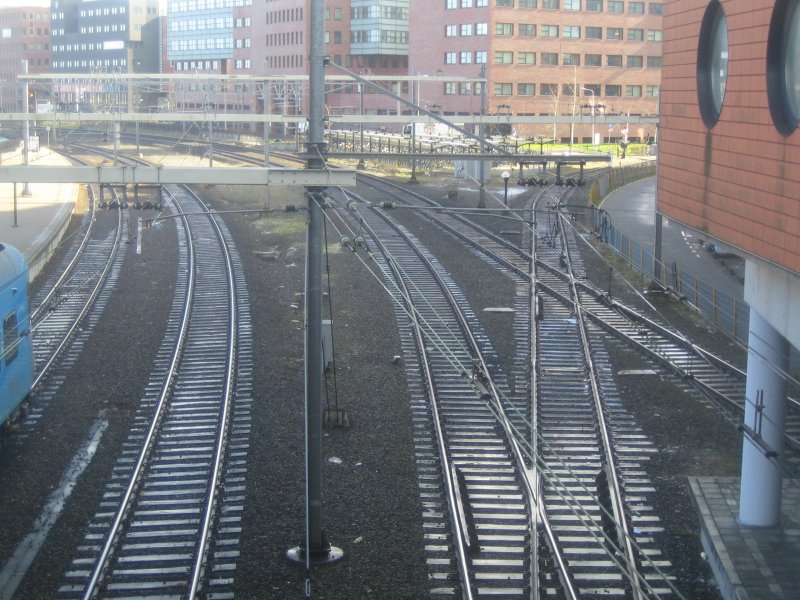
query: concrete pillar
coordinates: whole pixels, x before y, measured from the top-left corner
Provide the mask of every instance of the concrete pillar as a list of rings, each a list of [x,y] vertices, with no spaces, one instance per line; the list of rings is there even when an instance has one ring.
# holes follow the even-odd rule
[[[746,394],[747,400],[745,409],[739,521],[744,525],[766,527],[778,525],[781,513],[781,491],[782,479],[779,459],[782,455],[784,447],[784,427],[787,382],[781,373],[788,369],[788,342],[759,314],[752,309],[750,315]],[[775,452],[778,458],[766,456],[770,450]]]

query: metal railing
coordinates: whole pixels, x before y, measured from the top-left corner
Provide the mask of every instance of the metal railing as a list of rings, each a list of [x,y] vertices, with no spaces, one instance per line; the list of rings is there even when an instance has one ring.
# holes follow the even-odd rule
[[[654,250],[633,240],[614,226],[607,212],[590,204],[587,226],[606,244],[642,276],[660,285],[692,306],[703,316],[737,341],[746,344],[748,339],[749,307],[740,297],[733,296],[710,285],[702,277],[683,269],[678,261],[663,255],[660,272],[656,274]],[[609,177],[609,181],[625,181],[624,173]],[[629,184],[632,180],[631,173],[627,173]]]

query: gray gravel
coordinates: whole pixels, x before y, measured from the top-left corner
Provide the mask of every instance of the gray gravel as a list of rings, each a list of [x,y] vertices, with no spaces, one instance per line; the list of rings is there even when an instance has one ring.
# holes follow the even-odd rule
[[[348,412],[350,427],[326,427],[323,452],[323,521],[330,542],[345,551],[342,561],[311,572],[313,598],[358,598],[417,599],[427,597],[430,583],[425,565],[409,400],[402,366],[391,360],[400,353],[394,310],[387,294],[351,252],[338,251],[337,235],[329,230],[332,309],[337,360],[335,381],[328,375],[329,400]],[[174,237],[167,226],[161,232],[147,231],[146,245],[158,250],[141,257],[129,256],[113,299],[81,361],[38,427],[41,434],[0,453],[0,501],[4,507],[0,531],[0,559],[7,557],[32,522],[40,503],[100,411],[104,409],[112,422],[98,453],[16,598],[51,598],[92,515],[161,341],[164,311],[169,305],[175,276]],[[244,505],[242,538],[235,582],[237,599],[303,598],[307,573],[284,557],[286,550],[301,543],[304,533],[303,421],[303,306],[304,214],[275,212],[266,217],[245,213],[224,216],[239,246],[251,297],[255,356],[253,422]],[[658,512],[666,528],[662,546],[675,567],[678,582],[687,598],[717,598],[700,553],[698,519],[689,498],[687,475],[737,476],[741,437],[715,410],[661,376],[618,377],[622,398],[660,451],[649,464],[649,475],[659,489]],[[433,250],[457,281],[469,286],[467,296],[506,364],[513,355],[509,318],[480,312],[485,306],[510,305],[514,285],[506,275],[492,270],[446,236],[429,233],[415,216],[400,217]],[[680,307],[665,300],[660,308],[703,345],[735,354],[719,336]],[[218,210],[258,208],[261,200],[232,192],[213,202]],[[641,358],[611,343],[607,346],[616,370],[645,366]],[[597,258],[587,258],[589,273],[607,277],[607,267]],[[426,188],[439,199],[446,195],[447,181],[443,179]],[[465,196],[453,201],[469,204],[475,199]]]

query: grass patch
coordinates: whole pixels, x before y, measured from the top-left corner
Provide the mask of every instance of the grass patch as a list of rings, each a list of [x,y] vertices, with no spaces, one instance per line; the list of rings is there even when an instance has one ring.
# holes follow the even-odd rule
[[[253,221],[253,226],[263,232],[281,236],[292,237],[304,235],[306,230],[306,222],[305,213],[270,213]]]

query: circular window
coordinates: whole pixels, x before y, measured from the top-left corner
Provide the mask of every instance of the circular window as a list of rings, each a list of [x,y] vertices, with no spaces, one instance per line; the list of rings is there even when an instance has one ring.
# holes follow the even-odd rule
[[[701,115],[707,127],[713,127],[719,118],[724,99],[728,69],[728,31],[726,17],[718,0],[712,0],[706,9],[700,32],[700,39],[698,48],[697,69],[698,97]]]
[[[788,136],[796,129],[800,120],[800,9],[798,0],[779,0],[774,7],[770,28],[767,50],[767,86],[770,108],[775,125],[783,135]]]

